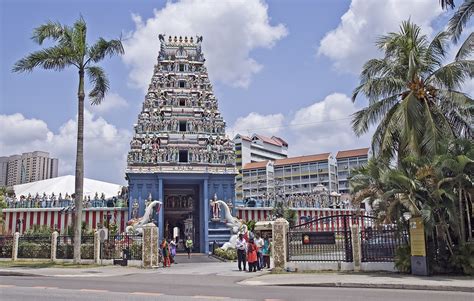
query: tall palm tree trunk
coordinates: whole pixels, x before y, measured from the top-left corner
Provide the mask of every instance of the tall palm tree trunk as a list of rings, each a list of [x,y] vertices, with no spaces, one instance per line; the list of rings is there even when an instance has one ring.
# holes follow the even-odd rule
[[[75,208],[74,231],[74,253],[73,260],[75,264],[80,263],[81,259],[80,248],[81,250],[81,235],[82,213],[83,187],[84,165],[83,149],[84,127],[84,101],[85,97],[84,88],[84,70],[82,67],[79,71],[78,103],[78,122],[76,158],[75,187]]]
[[[464,244],[466,241],[465,229],[464,214],[465,212],[463,204],[462,189],[462,183],[459,183],[458,186],[459,209],[460,217],[460,245]]]

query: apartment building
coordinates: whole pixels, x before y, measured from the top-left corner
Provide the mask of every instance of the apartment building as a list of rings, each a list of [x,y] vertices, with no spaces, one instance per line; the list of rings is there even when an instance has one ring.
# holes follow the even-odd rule
[[[369,155],[369,148],[363,148],[359,149],[355,149],[351,150],[339,151],[336,156],[338,188],[339,188],[338,192],[342,194],[349,193],[349,183],[348,178],[351,174],[351,171],[363,165],[367,164]]]

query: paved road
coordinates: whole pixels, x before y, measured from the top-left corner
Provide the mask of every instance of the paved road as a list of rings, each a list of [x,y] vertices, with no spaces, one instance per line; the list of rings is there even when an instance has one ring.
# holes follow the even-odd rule
[[[70,301],[77,300],[208,300],[322,300],[326,301],[335,300],[359,300],[363,301],[380,300],[388,301],[395,300],[446,301],[467,300],[473,300],[474,294],[457,292],[440,292],[376,289],[321,288],[301,287],[295,287],[243,286],[236,283],[250,277],[243,272],[231,271],[225,274],[206,273],[205,271],[191,275],[183,273],[176,273],[170,272],[163,272],[104,277],[100,276],[80,277],[56,277],[4,276],[0,277],[0,300],[66,300]]]

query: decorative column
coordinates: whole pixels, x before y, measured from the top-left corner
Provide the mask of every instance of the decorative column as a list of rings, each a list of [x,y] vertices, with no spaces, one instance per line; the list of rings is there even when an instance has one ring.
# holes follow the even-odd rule
[[[288,221],[283,218],[277,218],[273,224],[272,230],[273,242],[272,250],[272,254],[274,261],[275,270],[284,270],[287,258],[287,234],[289,225]]]
[[[142,259],[142,263],[144,268],[149,268],[158,267],[159,261],[159,253],[158,243],[159,239],[158,234],[158,228],[152,222],[143,226],[143,236]]]
[[[202,223],[204,227],[203,228],[204,235],[203,239],[204,243],[204,253],[207,254],[209,253],[209,240],[208,236],[209,216],[209,200],[208,185],[208,181],[206,178],[204,181],[204,199],[203,208],[204,212],[203,216],[204,222]]]
[[[58,243],[57,242],[59,233],[56,231],[54,231],[51,236],[51,254],[50,259],[51,257],[51,261],[55,262],[56,260],[57,251],[57,247]]]
[[[164,237],[164,215],[165,205],[164,194],[163,179],[159,179],[159,185],[158,200],[162,202],[162,206],[161,207],[158,215],[159,217],[158,225],[159,231],[159,237]]]
[[[359,231],[359,226],[357,225],[352,225],[351,228],[352,248],[353,255],[354,271],[360,271],[361,267],[361,255],[362,257],[361,250],[361,239]]]
[[[12,257],[12,261],[16,261],[18,259],[18,255],[19,239],[20,234],[19,232],[15,232],[14,235],[13,240]]]
[[[94,234],[94,264],[100,264],[100,250],[101,244],[99,231],[95,231]]]

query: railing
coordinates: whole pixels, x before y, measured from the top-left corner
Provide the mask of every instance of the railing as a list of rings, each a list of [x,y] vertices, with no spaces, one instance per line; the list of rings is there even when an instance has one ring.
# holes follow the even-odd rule
[[[409,238],[407,230],[403,229],[401,230],[394,225],[384,225],[376,227],[366,227],[361,230],[361,262],[393,262],[397,249],[402,246],[408,245]]]
[[[102,249],[101,252],[101,259],[117,259],[124,258],[124,253],[127,254],[126,258],[133,260],[142,260],[142,256],[143,238],[137,235],[116,235],[110,237],[101,244]]]
[[[51,258],[51,239],[50,235],[44,235],[40,236],[34,235],[24,235],[19,237],[18,246],[18,258],[40,258],[44,259],[47,258]]]
[[[14,237],[10,235],[11,236],[0,236],[0,258],[12,258],[13,245],[14,241]]]
[[[72,259],[74,251],[74,236],[63,235],[62,236],[58,236],[57,240],[57,244],[56,259]],[[94,259],[94,235],[81,235],[81,259]]]
[[[74,200],[69,199],[51,200],[52,199],[44,200],[41,199],[37,200],[19,200],[7,199],[7,207],[10,208],[63,208],[70,207],[74,206]],[[92,200],[83,202],[83,208],[104,208],[111,207],[116,208],[127,207],[127,201],[119,199],[121,200]]]

